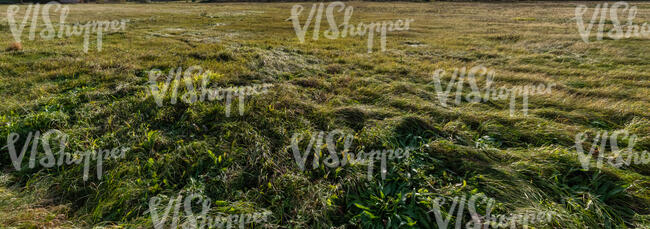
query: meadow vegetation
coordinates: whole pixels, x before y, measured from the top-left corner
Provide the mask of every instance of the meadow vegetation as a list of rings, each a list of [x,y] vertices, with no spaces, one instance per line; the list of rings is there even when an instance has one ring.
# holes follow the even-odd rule
[[[0,150],[0,225],[22,227],[69,227],[112,226],[152,228],[151,218],[147,214],[149,199],[155,196],[173,196],[181,191],[200,193],[218,202],[219,209],[229,213],[252,213],[264,208],[272,212],[268,222],[254,227],[287,228],[322,228],[330,226],[432,228],[437,224],[431,212],[431,197],[482,193],[499,201],[496,212],[502,214],[544,209],[558,213],[549,225],[534,225],[539,228],[581,228],[650,227],[650,165],[582,170],[576,152],[574,138],[579,132],[626,130],[639,136],[636,151],[650,150],[650,47],[648,37],[583,42],[573,20],[576,3],[449,3],[385,3],[347,2],[354,7],[353,22],[371,22],[412,18],[411,29],[388,34],[386,52],[367,52],[367,37],[309,40],[300,44],[289,18],[293,3],[218,3],[95,4],[71,5],[67,23],[95,20],[130,20],[125,30],[104,34],[102,51],[98,51],[92,38],[88,54],[82,51],[83,37],[23,40],[21,50],[3,50],[14,42],[6,19],[7,5],[0,6],[0,71],[0,145],[4,145],[9,134],[58,129],[70,135],[70,150],[124,147],[131,149],[124,159],[105,161],[103,178],[82,179],[82,165],[14,170],[6,148]],[[324,167],[300,172],[289,148],[293,133],[307,133],[339,129],[355,134],[354,147],[371,148],[415,147],[409,157],[390,166],[386,178],[367,179],[365,166],[353,165],[334,170]],[[158,105],[149,94],[149,70],[167,70],[198,65],[218,74],[217,84],[225,87],[267,83],[274,85],[267,94],[247,99],[244,114],[225,116],[225,103],[217,101]],[[510,116],[508,100],[439,105],[431,74],[437,69],[471,68],[480,64],[496,72],[496,87],[556,83],[551,94],[530,96],[528,115]],[[650,3],[636,2],[639,22],[650,22]],[[303,3],[308,11],[312,3]]]

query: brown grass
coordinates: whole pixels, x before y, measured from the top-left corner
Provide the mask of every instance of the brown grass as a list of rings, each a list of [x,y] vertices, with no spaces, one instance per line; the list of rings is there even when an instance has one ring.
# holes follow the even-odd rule
[[[19,42],[14,42],[10,44],[6,49],[6,51],[21,51],[23,48],[22,44]]]

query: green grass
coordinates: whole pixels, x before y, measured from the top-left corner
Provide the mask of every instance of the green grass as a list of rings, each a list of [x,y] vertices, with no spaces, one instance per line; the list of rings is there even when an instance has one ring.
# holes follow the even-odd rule
[[[7,134],[58,129],[70,135],[70,150],[122,147],[132,148],[124,159],[105,161],[103,179],[82,180],[82,166],[13,171],[6,148],[0,151],[2,171],[0,186],[0,225],[10,227],[87,227],[91,226],[152,227],[147,205],[150,198],[159,195],[175,196],[179,191],[198,192],[226,205],[231,213],[244,213],[264,209],[274,212],[265,226],[270,228],[347,226],[363,228],[397,226],[426,228],[436,224],[427,195],[450,196],[483,193],[501,203],[494,213],[503,214],[545,209],[559,213],[549,225],[535,225],[541,228],[642,228],[650,226],[650,168],[646,165],[620,169],[606,167],[601,170],[581,171],[573,140],[578,132],[625,129],[641,137],[636,147],[639,152],[650,149],[650,49],[647,38],[582,42],[573,19],[575,3],[349,3],[355,7],[353,23],[414,18],[410,31],[388,33],[387,52],[367,53],[365,37],[299,42],[289,19],[293,3],[157,4],[106,4],[71,5],[67,22],[130,19],[125,31],[104,35],[103,50],[99,53],[92,42],[88,53],[82,52],[82,37],[48,40],[23,40],[23,51],[0,51],[0,142],[5,142]],[[336,170],[322,168],[300,172],[289,147],[292,134],[338,129],[355,133],[354,150],[413,146],[418,149],[407,158],[391,165],[385,179],[366,180],[366,166],[355,165]],[[235,113],[226,118],[224,102],[181,103],[160,107],[148,96],[148,71],[198,65],[224,76],[218,79],[220,87],[268,83],[275,85],[268,94],[247,100],[243,117]],[[437,100],[431,74],[437,69],[470,68],[481,64],[497,72],[496,87],[556,82],[551,95],[531,96],[528,116],[509,116],[507,101],[453,104],[444,109]],[[6,6],[0,6],[0,44],[8,46],[13,41],[6,19]],[[650,22],[650,3],[634,2],[639,8],[637,19]]]

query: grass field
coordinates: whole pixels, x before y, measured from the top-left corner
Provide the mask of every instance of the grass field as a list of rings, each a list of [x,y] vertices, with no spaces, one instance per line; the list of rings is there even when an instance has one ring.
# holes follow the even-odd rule
[[[27,168],[28,157],[23,158],[23,169],[15,170],[6,147],[0,150],[0,227],[41,228],[100,227],[153,228],[149,210],[151,197],[160,197],[162,206],[180,193],[198,193],[213,200],[213,211],[234,215],[268,210],[272,213],[265,222],[246,225],[255,228],[395,227],[408,228],[437,228],[439,224],[432,210],[433,198],[482,194],[497,201],[492,214],[516,214],[531,211],[548,211],[557,214],[548,222],[530,224],[536,228],[650,228],[650,168],[649,164],[582,170],[575,143],[577,133],[624,130],[639,137],[634,148],[638,153],[650,149],[650,37],[582,41],[574,17],[577,3],[554,2],[508,3],[382,3],[348,2],[354,9],[353,24],[412,18],[409,30],[388,33],[385,52],[381,52],[377,38],[372,54],[367,52],[367,37],[311,40],[312,30],[308,30],[304,44],[298,38],[290,19],[293,3],[228,3],[84,4],[68,5],[70,12],[65,23],[129,19],[124,30],[105,34],[100,52],[92,34],[88,52],[84,53],[82,36],[28,40],[29,26],[23,32],[22,51],[0,51],[0,143],[3,147],[13,132],[22,136],[16,145],[22,147],[28,133],[57,129],[67,134],[69,151],[126,147],[130,149],[123,158],[104,161],[101,181],[96,175],[83,180],[83,165]],[[294,133],[313,133],[339,129],[354,135],[353,151],[413,146],[414,150],[408,157],[390,163],[384,180],[378,171],[368,180],[366,164],[352,164],[332,170],[322,165],[301,172],[292,153],[291,140]],[[224,87],[271,83],[268,93],[246,99],[242,116],[235,101],[229,118],[223,101],[158,105],[150,94],[149,77],[151,69],[169,70],[197,65],[213,72],[214,85]],[[510,87],[534,84],[556,84],[550,94],[529,96],[527,116],[518,111],[510,115],[509,100],[451,103],[446,108],[440,104],[431,75],[438,69],[470,68],[481,65],[495,72],[495,87]],[[9,47],[14,41],[7,18],[7,4],[0,6],[0,45]],[[650,22],[650,2],[632,2],[638,7],[637,22]],[[471,216],[443,209],[443,215],[453,215],[450,222],[468,223]],[[311,3],[298,3],[305,6],[304,16],[311,8]],[[596,2],[585,3],[593,10]],[[450,76],[441,79],[445,87]],[[27,5],[22,5],[19,20]]]

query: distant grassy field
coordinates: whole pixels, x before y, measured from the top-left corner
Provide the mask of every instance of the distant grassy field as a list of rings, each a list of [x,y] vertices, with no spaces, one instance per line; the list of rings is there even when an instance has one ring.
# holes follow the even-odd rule
[[[300,42],[289,19],[293,3],[243,3],[85,4],[71,5],[66,23],[129,19],[124,31],[104,34],[102,51],[97,51],[95,35],[90,36],[89,53],[83,53],[83,36],[28,40],[29,25],[24,29],[21,51],[0,51],[0,146],[4,146],[11,132],[26,136],[31,132],[57,129],[69,135],[69,150],[130,147],[124,158],[104,161],[102,180],[92,176],[84,182],[82,165],[67,165],[51,168],[13,169],[7,148],[0,149],[0,227],[153,227],[148,207],[152,197],[174,197],[180,192],[199,193],[213,200],[221,213],[249,213],[265,209],[273,213],[266,222],[248,226],[269,228],[390,227],[438,228],[432,209],[432,196],[457,196],[481,193],[496,200],[495,214],[515,214],[532,210],[556,212],[551,222],[532,225],[538,228],[650,228],[650,165],[640,165],[582,170],[575,146],[575,135],[584,132],[626,130],[638,136],[635,151],[650,150],[650,37],[582,42],[574,17],[577,3],[380,3],[347,2],[354,9],[353,23],[414,18],[409,30],[388,33],[385,52],[381,52],[376,38],[373,53],[367,53],[367,36],[311,40],[312,30],[307,31],[305,43]],[[311,133],[339,129],[354,134],[353,150],[380,148],[415,147],[408,158],[390,163],[384,180],[378,171],[368,180],[367,167],[356,163],[335,170],[324,167],[300,171],[290,148],[293,133]],[[242,86],[267,83],[273,85],[267,94],[246,99],[242,116],[234,103],[230,117],[226,117],[226,105],[220,101],[168,104],[160,108],[149,94],[149,71],[155,69],[167,70],[198,65],[215,73],[217,86]],[[536,84],[556,84],[550,94],[530,96],[527,117],[518,111],[511,117],[507,100],[440,105],[432,79],[433,71],[484,65],[496,73],[494,87]],[[7,18],[7,4],[0,7],[0,43],[2,50],[14,42]],[[635,2],[639,24],[650,21],[650,2]],[[468,222],[469,216],[456,217],[450,210],[451,222]],[[312,3],[301,3],[308,15]],[[441,80],[446,89],[449,76]]]

